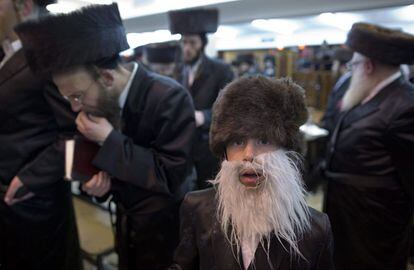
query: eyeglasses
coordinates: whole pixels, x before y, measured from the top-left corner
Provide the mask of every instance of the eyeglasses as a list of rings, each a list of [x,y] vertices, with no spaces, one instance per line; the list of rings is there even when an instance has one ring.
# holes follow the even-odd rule
[[[75,93],[68,96],[63,96],[63,98],[67,100],[71,103],[74,103],[80,105],[82,104],[82,102],[84,95],[91,87],[93,83],[93,81],[91,81],[91,82],[87,88],[83,90],[80,90]]]
[[[366,62],[363,60],[360,60],[356,61],[351,61],[346,64],[346,67],[349,71],[353,71],[351,70],[356,66],[361,63],[362,63]]]

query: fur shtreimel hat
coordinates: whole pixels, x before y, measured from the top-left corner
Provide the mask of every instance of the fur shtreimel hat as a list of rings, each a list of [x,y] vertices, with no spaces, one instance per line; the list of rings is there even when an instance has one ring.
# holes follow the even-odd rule
[[[172,63],[175,61],[176,53],[178,48],[178,44],[166,43],[161,43],[159,44],[155,44],[149,45],[145,47],[145,52],[146,58],[149,63],[158,63],[165,64]]]
[[[114,3],[110,5],[91,5],[76,11],[66,14],[53,15],[43,17],[38,20],[28,21],[17,26],[16,31],[22,42],[28,63],[34,72],[38,74],[50,74],[62,71],[68,68],[86,64],[92,64],[105,59],[112,58],[120,52],[129,48],[127,41],[125,32],[119,12],[117,4]]]
[[[225,151],[226,145],[234,140],[251,138],[266,139],[280,147],[290,150],[298,151],[300,147],[300,138],[299,127],[307,121],[307,111],[304,96],[304,89],[289,79],[273,79],[262,76],[252,76],[250,77],[242,77],[227,85],[220,93],[213,107],[212,120],[210,132],[210,148],[215,155],[222,157]]]
[[[218,9],[190,9],[186,10],[181,10],[171,11],[168,13],[169,17],[169,27],[172,34],[194,34],[213,33],[217,31],[218,25]]]
[[[354,51],[355,51],[380,62],[391,65],[410,64],[414,63],[414,36],[404,32],[366,23],[355,23],[348,34],[346,45]]]
[[[34,0],[33,2],[38,6],[42,7],[46,7],[47,5],[56,3],[58,1],[56,0]]]

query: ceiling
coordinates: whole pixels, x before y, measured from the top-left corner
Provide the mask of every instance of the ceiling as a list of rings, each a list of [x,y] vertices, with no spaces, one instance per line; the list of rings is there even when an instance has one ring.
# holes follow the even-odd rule
[[[168,30],[168,21],[166,11],[171,10],[199,6],[217,7],[220,12],[220,27],[218,32],[210,37],[210,46],[217,50],[268,48],[281,47],[295,45],[309,45],[320,44],[324,39],[330,43],[344,43],[347,33],[353,22],[364,21],[401,29],[414,34],[414,0],[119,0],[118,3],[128,36],[131,47],[149,43],[181,38],[178,36],[171,36]],[[112,3],[112,0],[59,0],[58,5],[53,7],[54,11],[68,11],[91,3],[100,4]]]

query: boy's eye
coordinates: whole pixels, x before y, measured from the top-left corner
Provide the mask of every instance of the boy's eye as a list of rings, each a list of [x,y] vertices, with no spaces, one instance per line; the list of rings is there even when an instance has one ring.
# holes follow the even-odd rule
[[[245,143],[241,140],[235,140],[235,142],[234,140],[232,144],[235,146],[240,146],[244,144]]]
[[[266,139],[260,139],[259,141],[258,139],[258,144],[261,145],[269,145],[269,141]]]

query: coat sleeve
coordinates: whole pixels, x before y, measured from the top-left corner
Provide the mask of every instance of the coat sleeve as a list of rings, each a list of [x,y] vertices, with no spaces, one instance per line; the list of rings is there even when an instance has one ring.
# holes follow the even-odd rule
[[[218,83],[217,95],[224,87],[234,79],[234,75],[230,67],[229,66],[225,66],[223,70],[223,74],[220,79]],[[212,108],[209,108],[202,111],[204,116],[205,121],[201,127],[204,130],[208,131],[210,128],[211,123],[212,119]]]
[[[410,195],[412,200],[414,201],[414,162],[412,158],[414,151],[414,105],[402,111],[400,115],[394,120],[391,123],[388,130],[389,146],[391,157],[405,191]]]
[[[48,136],[54,137],[53,142],[45,148],[21,169],[17,175],[28,189],[33,192],[37,193],[45,191],[55,183],[59,181],[63,181],[64,171],[64,139],[76,132],[75,119],[75,115],[71,110],[69,103],[62,97],[55,86],[50,84],[45,87],[44,96],[53,113],[57,132],[54,130],[50,130]]]
[[[196,239],[196,233],[194,227],[194,213],[192,209],[188,195],[187,194],[180,208],[180,240],[175,252],[172,266],[169,267],[169,270],[194,270],[199,269],[199,257]]]
[[[323,230],[324,239],[322,248],[320,251],[315,269],[316,270],[333,270],[334,268],[333,257],[333,234],[332,234],[330,222],[327,216],[325,214],[324,231]]]
[[[163,96],[161,98],[154,113],[153,127],[154,139],[149,147],[145,147],[135,144],[132,139],[115,130],[112,131],[93,160],[93,164],[102,170],[106,171],[113,177],[119,180],[127,182],[146,190],[171,195],[179,188],[184,181],[189,169],[191,148],[195,129],[194,108],[189,94],[182,87],[176,87]]]

